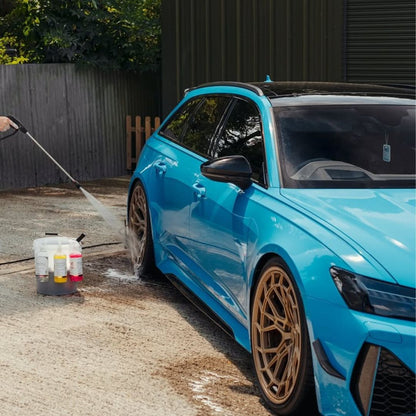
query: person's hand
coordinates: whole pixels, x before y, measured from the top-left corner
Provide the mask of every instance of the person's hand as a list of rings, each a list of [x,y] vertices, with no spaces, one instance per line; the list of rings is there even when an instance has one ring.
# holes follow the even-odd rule
[[[11,122],[8,118],[4,116],[0,116],[0,132],[2,132],[6,131],[10,128],[11,124]]]

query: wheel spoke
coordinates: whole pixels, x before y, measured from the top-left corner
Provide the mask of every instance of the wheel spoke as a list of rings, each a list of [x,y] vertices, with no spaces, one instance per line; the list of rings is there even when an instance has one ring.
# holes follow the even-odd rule
[[[270,298],[269,296],[266,302],[271,311],[272,315],[271,315],[273,320],[274,320],[279,316],[279,312],[278,312],[274,303]]]
[[[281,329],[275,324],[273,324],[266,327],[259,328],[259,330],[261,333],[265,333],[278,330]]]
[[[273,358],[268,362],[264,368],[264,370],[272,368],[275,364],[275,362],[279,364],[282,360],[282,358],[285,354],[286,350],[286,346],[282,343],[276,348],[265,349],[264,348],[263,353],[268,353],[273,354]]]

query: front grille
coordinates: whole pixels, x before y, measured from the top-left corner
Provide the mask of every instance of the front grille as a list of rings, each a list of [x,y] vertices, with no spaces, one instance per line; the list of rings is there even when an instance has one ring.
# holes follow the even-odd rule
[[[369,416],[379,416],[412,415],[416,413],[415,394],[415,374],[411,371],[396,357],[386,349],[381,348],[376,375],[371,406]]]
[[[365,343],[358,356],[353,372],[351,382],[351,392],[363,416],[414,416],[416,413],[415,394],[416,396],[415,383],[415,374],[394,355],[388,350],[376,345]]]

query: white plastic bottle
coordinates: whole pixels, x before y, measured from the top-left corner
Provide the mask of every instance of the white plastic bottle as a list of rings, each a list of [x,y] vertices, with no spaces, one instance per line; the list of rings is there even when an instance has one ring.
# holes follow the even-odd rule
[[[35,257],[35,270],[36,278],[37,278],[39,282],[43,283],[48,282],[49,278],[49,260],[47,248],[43,245],[39,248],[39,252]]]

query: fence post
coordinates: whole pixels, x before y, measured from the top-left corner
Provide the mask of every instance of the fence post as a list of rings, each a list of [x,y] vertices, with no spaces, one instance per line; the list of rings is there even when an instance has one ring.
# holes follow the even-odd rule
[[[127,114],[126,119],[126,161],[127,169],[129,172],[132,168],[132,145],[131,141],[132,139],[131,116]]]
[[[133,170],[133,163],[137,163],[141,151],[146,141],[157,128],[159,128],[161,122],[160,117],[154,117],[153,122],[153,128],[152,125],[152,121],[151,117],[147,116],[144,119],[145,126],[142,127],[142,116],[135,116],[135,126],[132,126],[132,118],[129,114],[126,117],[126,130],[127,134],[126,143],[126,154],[127,162],[126,164],[128,172]],[[133,134],[135,135],[134,146],[133,145]]]
[[[135,119],[135,158],[133,162],[137,163],[139,156],[140,152],[144,145],[144,140],[142,139],[143,133],[142,123],[141,120],[141,116],[136,116]]]
[[[155,117],[154,122],[154,127],[153,131],[157,130],[160,126],[161,121],[160,117]]]

